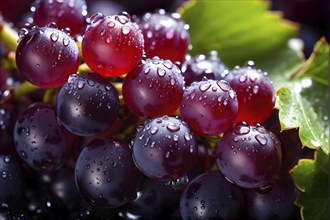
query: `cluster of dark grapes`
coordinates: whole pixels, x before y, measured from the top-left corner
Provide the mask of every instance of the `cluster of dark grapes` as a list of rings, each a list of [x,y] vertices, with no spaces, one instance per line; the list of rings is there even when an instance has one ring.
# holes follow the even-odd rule
[[[293,204],[298,192],[288,173],[301,157],[310,156],[309,152],[303,151],[296,131],[280,131],[277,114],[274,109],[275,99],[274,89],[270,77],[252,61],[231,69],[224,64],[215,50],[206,54],[190,55],[189,25],[184,22],[178,14],[161,9],[134,16],[124,12],[108,15],[93,13],[90,17],[84,0],[37,0],[32,7],[32,20],[18,31],[19,38],[14,60],[17,68],[11,71],[0,69],[0,219],[266,219],[299,219],[299,209]],[[17,88],[28,83],[35,91],[18,96]],[[8,60],[10,55],[3,44],[0,51],[3,59]]]

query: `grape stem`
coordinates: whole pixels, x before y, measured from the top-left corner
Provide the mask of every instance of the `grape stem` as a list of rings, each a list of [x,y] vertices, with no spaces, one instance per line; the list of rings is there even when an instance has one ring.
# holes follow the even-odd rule
[[[7,23],[0,18],[0,41],[4,43],[8,49],[15,51],[17,47],[18,43],[17,43],[19,38],[18,35],[18,33]]]

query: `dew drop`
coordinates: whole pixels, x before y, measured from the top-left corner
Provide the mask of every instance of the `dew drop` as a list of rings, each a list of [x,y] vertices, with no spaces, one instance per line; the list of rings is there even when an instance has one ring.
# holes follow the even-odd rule
[[[153,135],[157,133],[158,132],[158,128],[157,127],[153,127],[150,131],[151,134]]]
[[[68,38],[66,37],[64,37],[63,40],[63,44],[66,48],[68,46],[70,42]]]
[[[190,133],[186,132],[184,135],[184,139],[187,141],[191,140],[192,139],[192,135]]]
[[[226,81],[220,80],[222,81],[217,81],[217,85],[224,91],[225,91],[225,92],[230,90],[230,86]]]
[[[169,122],[167,125],[167,129],[172,132],[176,132],[180,130],[180,125],[179,125],[175,123]]]
[[[150,68],[148,66],[144,71],[145,74],[148,74],[150,72]]]
[[[175,33],[174,29],[169,30],[166,34],[166,39],[170,40],[173,39]]]
[[[110,35],[108,36],[107,36],[105,40],[107,44],[108,43],[109,44],[112,40],[112,36]]]
[[[247,78],[246,74],[244,74],[239,77],[239,82],[243,83],[246,82]]]
[[[127,35],[130,33],[131,29],[131,28],[127,26],[123,26],[121,30],[122,32],[122,34]]]
[[[160,77],[164,77],[166,73],[166,71],[165,70],[161,68],[157,68],[157,72]]]
[[[250,128],[247,123],[243,122],[241,122],[237,124],[234,128],[234,132],[238,135],[244,135],[249,133],[250,132]]]
[[[257,85],[255,85],[252,90],[254,94],[257,94],[259,90],[259,86]]]
[[[4,162],[9,163],[11,160],[11,156],[6,155],[4,158]]]
[[[199,87],[200,91],[203,92],[207,91],[211,86],[211,84],[207,82],[206,83],[202,83]]]
[[[171,69],[173,67],[173,63],[169,60],[165,60],[164,59],[163,64],[166,68]]]
[[[261,134],[257,134],[255,137],[255,138],[258,142],[260,145],[265,146],[267,143],[267,138],[265,136]]]
[[[115,22],[113,21],[109,21],[107,24],[108,27],[110,28],[114,28],[115,26]]]
[[[50,35],[51,41],[56,42],[58,41],[59,37],[58,33],[55,32]]]
[[[91,14],[90,21],[93,25],[94,24],[102,19],[103,19],[104,15],[103,17],[103,14],[99,13],[96,13],[92,15]]]

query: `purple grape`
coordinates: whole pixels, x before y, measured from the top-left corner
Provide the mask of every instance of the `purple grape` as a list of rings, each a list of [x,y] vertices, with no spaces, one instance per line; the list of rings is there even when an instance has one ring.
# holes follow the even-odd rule
[[[19,155],[29,166],[38,171],[50,172],[51,171],[57,170],[62,167],[73,154],[76,145],[77,137],[70,133],[63,127],[58,124],[55,113],[55,109],[52,107],[43,103],[33,103],[26,108],[17,119],[14,130],[14,141],[16,149]]]
[[[66,83],[61,88],[57,96],[56,103],[56,107],[57,117],[60,123],[72,133],[83,136],[90,136],[98,134],[110,128],[117,117],[119,108],[119,100],[117,92],[110,82],[98,75],[93,73],[89,74],[75,74],[71,75]]]
[[[84,200],[93,206],[112,208],[119,207],[135,199],[139,187],[142,180],[142,175],[135,166],[131,156],[132,154],[131,149],[125,143],[113,138],[95,138],[83,148],[77,160],[75,167],[75,177],[77,188]]]
[[[296,200],[298,194],[298,190],[295,186],[289,175],[288,174],[284,176],[279,176],[278,178],[267,192],[262,192],[252,189],[247,189],[244,191],[246,200],[246,214],[248,219],[260,220],[269,219],[283,220],[294,219],[299,219],[299,208],[294,204],[295,198]]]
[[[242,213],[243,213],[245,204],[244,199],[243,193],[240,188],[226,181],[224,177],[219,173],[205,173],[198,176],[192,180],[184,191],[181,195],[180,204],[180,210],[181,216],[183,220],[194,219],[240,219]]]
[[[255,126],[251,126],[244,122],[236,124],[233,128],[227,130],[218,143],[216,151],[216,159],[217,165],[220,170],[228,180],[244,188],[256,188],[263,187],[270,183],[280,169],[282,155],[280,142],[274,134],[263,127],[259,125]]]
[[[43,27],[33,27],[29,30],[25,28],[20,30],[20,38],[16,52],[16,64],[19,71],[28,81],[37,86],[42,87],[57,87],[63,85],[67,80],[70,74],[76,73],[79,65],[79,52],[78,47],[72,38],[64,32],[57,29],[55,24],[50,24],[49,26]]]
[[[133,159],[137,166],[143,174],[152,179],[166,181],[173,180],[184,176],[189,169],[190,169],[197,159],[197,154],[198,150],[196,141],[188,125],[183,121],[175,117],[163,116],[156,118],[148,119],[142,124],[144,125],[138,127],[135,137],[132,143],[133,151]]]

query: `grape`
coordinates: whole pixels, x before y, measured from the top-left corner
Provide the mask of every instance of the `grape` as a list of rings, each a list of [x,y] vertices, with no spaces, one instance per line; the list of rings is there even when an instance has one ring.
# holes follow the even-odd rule
[[[208,55],[200,54],[193,57],[189,56],[186,56],[185,60],[183,63],[181,68],[183,76],[184,76],[185,84],[187,86],[191,85],[193,82],[198,81],[202,81],[204,78],[216,80],[220,80],[224,78],[225,74],[228,72],[227,68],[224,63],[223,63],[219,57],[217,52],[215,51],[211,51]]]
[[[14,133],[14,144],[19,155],[29,166],[38,171],[50,172],[61,168],[72,155],[77,141],[76,137],[58,124],[56,117],[54,108],[44,103],[33,103],[26,108],[19,116],[15,124]]]
[[[109,16],[104,16],[99,13],[93,15],[91,18],[91,23],[86,30],[82,42],[82,54],[85,62],[95,72],[107,77],[123,75],[135,68],[142,59],[144,42],[142,33],[139,29],[137,24],[131,21],[129,15],[125,13],[119,15]]]
[[[222,80],[219,81],[215,80],[203,80],[205,81],[196,82],[186,88],[181,104],[180,111],[180,115],[189,125],[195,133],[208,135],[221,134],[234,125],[235,120],[238,110],[238,103],[235,91],[233,91],[228,83]]]
[[[142,175],[134,165],[131,155],[132,153],[130,148],[125,143],[113,138],[95,138],[83,148],[77,160],[75,167],[75,178],[78,190],[85,201],[94,206],[113,208],[121,206],[135,199],[138,188],[142,180]]]
[[[244,121],[252,125],[258,124],[265,122],[269,118],[272,113],[275,102],[274,89],[272,85],[272,82],[267,75],[267,73],[256,69],[253,62],[249,61],[245,67],[237,67],[233,70],[224,78],[230,85],[237,95],[238,103],[239,107],[236,122]]]
[[[183,220],[194,219],[240,219],[241,214],[244,209],[244,200],[243,193],[241,189],[225,180],[223,176],[219,173],[203,173],[191,181],[188,186],[181,195],[180,204],[180,210],[181,216]]]
[[[156,57],[151,58],[153,59],[148,59],[137,66],[132,72],[128,73],[124,80],[122,90],[125,103],[136,115],[143,116],[156,117],[164,115],[169,115],[179,108],[182,99],[183,93],[184,82],[179,68],[169,60],[163,60]]]
[[[174,211],[177,207],[179,203],[180,193],[174,191],[165,186],[163,182],[157,181],[147,178],[145,178],[142,183],[139,191],[138,196],[134,201],[130,202],[129,206],[124,208],[124,210],[120,212],[120,216],[138,216],[142,219],[165,219],[169,217]]]
[[[109,81],[94,73],[88,74],[74,74],[70,76],[67,82],[63,85],[58,93],[56,100],[56,111],[59,122],[72,133],[83,136],[90,136],[98,134],[110,128],[118,115],[119,103],[118,95],[116,90]]]
[[[299,213],[299,209],[294,203],[298,193],[298,189],[297,189],[292,181],[290,176],[288,175],[278,177],[278,178],[272,186],[270,190],[266,192],[262,192],[252,189],[247,189],[244,191],[246,200],[247,211],[246,214],[248,219],[260,220],[269,219],[285,220],[294,219],[298,219]]]
[[[18,199],[21,195],[24,189],[24,179],[17,162],[11,156],[5,155],[0,155],[0,189],[1,187],[0,194],[0,204],[3,203],[14,204]],[[1,215],[0,218],[1,220]]]
[[[168,59],[175,63],[177,61],[182,62],[188,50],[189,42],[190,42],[188,29],[189,25],[185,24],[178,13],[174,13],[170,15],[166,14],[164,10],[159,10],[159,13],[146,13],[143,17],[139,24],[141,30],[144,37],[144,46],[146,57],[151,58],[157,56],[163,59]]]
[[[67,80],[70,74],[76,73],[79,65],[79,52],[77,46],[71,37],[64,32],[56,29],[53,23],[45,27],[34,27],[29,30],[24,28],[20,30],[20,38],[16,52],[16,64],[18,69],[27,80],[38,87],[57,87],[63,85]]]
[[[281,165],[281,146],[279,141],[275,135],[260,125],[255,126],[251,126],[244,122],[236,124],[233,128],[227,130],[217,145],[216,154],[216,161],[217,165],[220,170],[228,180],[244,188],[257,188],[265,186],[271,182],[279,170]]]
[[[144,175],[155,180],[167,181],[176,179],[182,177],[190,169],[197,159],[197,143],[188,125],[183,121],[175,117],[162,116],[157,118],[148,119],[142,124],[144,125],[138,127],[135,137],[132,143],[133,151],[133,159],[137,166]]]
[[[86,0],[56,0],[52,1],[46,0],[37,0],[35,5],[31,9],[33,13],[33,24],[40,26],[45,26],[50,23],[54,22],[58,25],[59,29],[71,28],[70,29],[72,36],[79,34],[83,34],[85,29],[86,23],[86,19],[85,17],[87,14]]]

